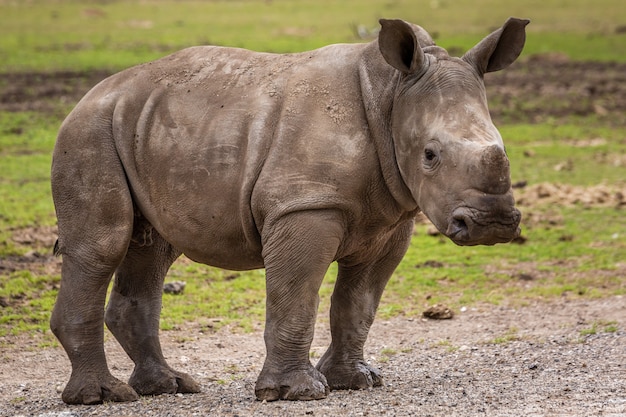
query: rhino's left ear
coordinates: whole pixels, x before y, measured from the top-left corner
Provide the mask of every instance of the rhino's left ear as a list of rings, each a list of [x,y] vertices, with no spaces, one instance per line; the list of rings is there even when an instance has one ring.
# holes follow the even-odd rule
[[[394,20],[380,19],[381,28],[378,39],[380,51],[387,63],[398,70],[406,74],[412,74],[422,70],[425,59],[424,54],[413,29],[409,24],[401,20]]]
[[[525,43],[526,34],[525,27],[530,21],[527,19],[509,18],[500,29],[495,31],[486,37],[474,47],[465,54],[462,59],[471,64],[482,74],[503,69],[507,67],[517,59],[521,53]]]

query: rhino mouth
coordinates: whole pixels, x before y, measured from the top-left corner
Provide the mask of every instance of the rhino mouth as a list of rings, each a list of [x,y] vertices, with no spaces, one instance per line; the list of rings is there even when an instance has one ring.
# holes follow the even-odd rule
[[[496,212],[488,211],[481,211],[473,208],[465,207],[461,207],[454,210],[449,220],[445,235],[458,245],[464,246],[485,245],[493,245],[499,243],[507,243],[519,236],[521,232],[519,225],[521,218],[521,213],[515,207],[506,212],[500,211]]]

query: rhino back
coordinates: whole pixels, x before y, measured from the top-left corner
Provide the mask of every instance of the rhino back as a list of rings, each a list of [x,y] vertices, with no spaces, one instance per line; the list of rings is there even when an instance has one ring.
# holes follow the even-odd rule
[[[138,209],[169,242],[195,260],[230,269],[248,269],[262,266],[260,233],[266,223],[292,211],[335,207],[357,216],[369,183],[366,179],[377,159],[371,145],[358,85],[358,58],[363,45],[333,45],[316,51],[297,54],[279,55],[216,47],[189,48],[154,62],[131,68],[102,82],[85,99],[88,103],[104,102],[103,109],[113,109],[111,116],[114,141]]]

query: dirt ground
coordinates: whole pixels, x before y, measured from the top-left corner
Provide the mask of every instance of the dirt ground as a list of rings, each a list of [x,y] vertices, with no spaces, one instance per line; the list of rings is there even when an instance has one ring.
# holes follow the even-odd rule
[[[565,299],[549,304],[538,304],[518,309],[488,306],[461,311],[451,320],[435,320],[398,318],[375,322],[365,349],[365,359],[383,371],[385,386],[367,391],[333,391],[327,399],[310,402],[259,402],[254,399],[254,382],[263,362],[264,348],[261,329],[249,334],[232,333],[227,328],[211,334],[190,322],[185,330],[163,332],[162,339],[164,351],[171,365],[194,376],[203,388],[200,394],[146,397],[136,402],[123,404],[109,403],[97,406],[67,406],[61,401],[59,392],[69,377],[70,364],[61,348],[34,348],[32,340],[26,337],[14,338],[12,348],[0,347],[0,416],[72,417],[79,416],[288,416],[304,415],[325,416],[358,416],[375,415],[400,416],[625,416],[626,411],[626,300],[624,297],[579,301]],[[109,336],[106,346],[110,368],[118,378],[127,378],[132,370],[132,364],[117,343]],[[312,350],[314,363],[329,344],[327,319],[320,317]]]
[[[580,300],[564,297],[550,304],[534,304],[521,308],[483,306],[464,309],[449,320],[410,319],[403,317],[374,322],[364,357],[384,373],[385,386],[367,391],[335,391],[324,401],[260,403],[254,399],[254,382],[264,360],[262,328],[246,335],[224,328],[212,333],[192,322],[183,329],[162,333],[164,352],[172,366],[193,375],[202,386],[202,394],[148,397],[134,403],[93,406],[67,406],[61,402],[60,391],[69,378],[70,364],[61,348],[38,348],[40,340],[32,336],[7,337],[0,341],[0,416],[70,417],[75,416],[282,416],[300,415],[333,416],[339,415],[440,416],[626,416],[626,297]],[[626,64],[573,63],[558,55],[530,58],[503,72],[487,75],[488,94],[495,122],[539,122],[564,119],[572,115],[595,115],[609,125],[626,125]],[[0,110],[17,111],[29,110],[62,114],[92,86],[109,74],[105,70],[85,73],[2,74],[0,85]],[[543,199],[551,203],[609,204],[623,207],[625,192],[598,187],[590,191],[543,184],[520,188],[518,198],[527,204]],[[21,257],[0,260],[0,272],[27,268],[58,272],[59,259],[34,251]],[[123,380],[129,376],[133,365],[109,334],[106,348],[112,373]],[[50,247],[54,240],[55,228],[37,228],[15,231],[14,240],[19,244]],[[322,311],[313,345],[312,363],[316,362],[329,344],[327,314]]]

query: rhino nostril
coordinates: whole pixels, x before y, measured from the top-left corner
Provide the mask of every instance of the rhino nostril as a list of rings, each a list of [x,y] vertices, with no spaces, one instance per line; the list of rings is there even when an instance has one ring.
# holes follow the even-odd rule
[[[453,218],[454,227],[460,230],[467,230],[468,228],[466,223],[464,219],[460,218],[455,218],[454,220]]]
[[[451,238],[463,239],[463,237],[468,235],[468,226],[466,222],[466,216],[459,214],[453,216],[448,227],[447,235]]]

